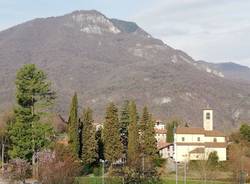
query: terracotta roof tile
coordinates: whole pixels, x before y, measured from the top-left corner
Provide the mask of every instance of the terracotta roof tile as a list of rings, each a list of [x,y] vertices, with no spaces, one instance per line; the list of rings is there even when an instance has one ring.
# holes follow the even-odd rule
[[[204,144],[206,145],[205,146],[209,148],[226,148],[227,146],[227,142],[223,143],[219,142],[208,142]]]
[[[180,145],[187,146],[203,146],[209,148],[226,148],[227,146],[227,142],[208,142],[204,143],[188,142],[178,142],[175,144],[182,146]]]
[[[167,147],[168,146],[173,144],[174,143],[163,142],[165,141],[161,141],[157,143],[157,148],[160,150]]]
[[[192,142],[178,142],[175,144],[179,145],[188,146],[205,146],[205,144],[204,143]]]
[[[205,136],[218,137],[225,137],[225,134],[219,131],[215,130],[211,131],[203,131],[205,132]]]
[[[167,134],[167,130],[163,129],[155,129],[155,133],[160,134]]]
[[[190,128],[184,127],[180,127],[176,129],[176,133],[179,134],[204,134],[205,136],[220,137],[225,137],[225,134],[217,130],[208,131],[203,129],[204,128]]]
[[[176,133],[179,134],[204,134],[204,129],[202,128],[194,128],[184,127],[180,127],[176,129]]]
[[[189,152],[189,153],[193,154],[191,153],[204,153],[205,149],[202,147],[198,147],[200,148],[197,148]]]

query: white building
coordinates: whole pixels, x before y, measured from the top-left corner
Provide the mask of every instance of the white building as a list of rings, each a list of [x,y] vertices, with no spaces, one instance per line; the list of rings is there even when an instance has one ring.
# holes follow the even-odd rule
[[[216,151],[220,161],[225,161],[227,157],[226,149],[227,143],[226,136],[221,132],[213,129],[213,110],[209,109],[205,109],[207,110],[203,110],[203,128],[189,128],[185,127],[177,128],[174,137],[175,141],[174,142],[174,153],[173,158],[178,162],[182,162],[192,160],[198,160],[207,159],[210,153]]]
[[[157,146],[159,151],[160,156],[165,159],[168,158],[173,158],[174,154],[174,145],[173,143],[163,142],[158,142]]]
[[[155,126],[155,137],[157,141],[157,146],[159,153],[160,154],[162,158],[173,158],[174,149],[173,143],[168,143],[167,140],[167,130],[165,124],[159,120],[157,120]]]

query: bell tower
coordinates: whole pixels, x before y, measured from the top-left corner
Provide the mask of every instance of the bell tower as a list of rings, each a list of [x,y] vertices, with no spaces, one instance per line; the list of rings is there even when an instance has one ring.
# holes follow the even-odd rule
[[[204,109],[203,112],[203,126],[204,130],[212,131],[213,129],[213,110],[211,109]]]

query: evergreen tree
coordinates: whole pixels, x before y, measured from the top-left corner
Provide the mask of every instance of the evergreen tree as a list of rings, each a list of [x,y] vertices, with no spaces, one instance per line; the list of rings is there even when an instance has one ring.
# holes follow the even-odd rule
[[[174,142],[174,129],[177,128],[180,123],[176,120],[173,120],[173,121],[167,124],[167,142],[172,143],[170,142]]]
[[[118,110],[116,106],[112,103],[110,103],[107,108],[103,132],[104,150],[104,155],[106,160],[110,162],[111,164],[121,158],[122,154],[122,144],[120,138],[120,134],[119,127],[120,129],[118,115]]]
[[[8,134],[10,138],[11,144],[9,154],[11,158],[19,158],[24,159],[31,160],[32,155],[38,150],[42,148],[47,145],[51,135],[51,128],[47,125],[43,125],[39,122],[40,118],[48,107],[52,104],[55,94],[51,89],[51,84],[47,81],[47,77],[42,70],[37,69],[33,63],[25,65],[18,71],[16,79],[16,97],[17,105],[14,111],[15,118],[8,128]]]
[[[143,157],[144,165],[143,175],[145,180],[151,180],[157,179],[158,175],[157,174],[156,166],[157,167],[155,163],[156,159],[158,158],[157,141],[155,137],[155,132],[154,127],[155,123],[150,116],[144,133],[145,134],[144,147]]]
[[[78,105],[77,94],[75,93],[72,99],[70,110],[70,112],[68,122],[68,129],[69,143],[74,153],[78,156],[79,156],[80,150],[79,130],[78,110]]]
[[[131,101],[129,104],[129,114],[130,120],[128,130],[128,144],[127,159],[127,163],[125,169],[124,167],[124,171],[126,183],[140,183],[141,181],[141,170],[142,162],[140,150],[140,146],[139,137],[140,139],[139,133],[138,116],[135,102]]]
[[[149,121],[149,113],[147,108],[146,105],[143,109],[143,111],[140,123],[140,133],[141,131],[140,146],[142,151],[144,154],[144,152],[146,148],[145,142],[147,138],[147,136],[146,132]]]
[[[147,107],[144,107],[143,112],[143,114],[141,120],[141,127],[142,127],[140,132],[141,136],[140,142],[141,146],[141,155],[144,167],[143,166],[142,174],[144,177],[143,179],[147,180],[151,180],[157,177],[156,167],[155,160],[157,157],[157,141],[155,137],[155,128],[154,130],[155,123],[152,119],[152,118],[147,109]]]
[[[98,159],[96,160],[104,160],[104,150],[103,135],[103,130],[104,129],[100,128],[96,131],[95,137],[96,137],[98,152],[97,150],[98,155]]]
[[[250,125],[244,124],[242,124],[240,128],[240,134],[243,139],[249,142],[250,142]]]
[[[96,162],[97,154],[97,143],[95,139],[95,128],[93,125],[92,109],[88,108],[84,110],[83,114],[82,123],[83,121],[82,130],[82,153],[81,158],[85,166],[86,165],[91,165],[95,160]]]
[[[128,165],[133,167],[134,166],[138,166],[138,162],[140,157],[140,150],[139,137],[138,120],[138,116],[135,102],[133,100],[129,105],[129,113],[130,119],[128,131]]]
[[[146,157],[147,156],[154,158],[156,156],[157,152],[157,141],[155,137],[155,128],[154,130],[155,123],[152,119],[152,117],[148,112],[147,107],[144,107],[142,119],[143,120],[140,122],[144,122],[144,129],[141,130],[141,140],[143,153]]]
[[[121,111],[120,118],[120,127],[121,141],[123,145],[123,154],[124,154],[126,158],[127,156],[128,139],[128,128],[130,119],[129,118],[129,101],[125,101]]]
[[[208,157],[208,160],[207,161],[209,166],[213,168],[217,167],[218,165],[219,159],[218,155],[216,151],[214,151],[210,153]]]

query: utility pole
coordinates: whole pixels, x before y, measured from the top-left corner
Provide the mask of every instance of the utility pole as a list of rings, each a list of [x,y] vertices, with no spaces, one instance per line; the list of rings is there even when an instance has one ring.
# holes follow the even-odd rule
[[[177,155],[176,142],[177,142],[176,137],[176,125],[174,125],[174,144],[175,158],[175,163],[176,177],[176,184],[178,184],[178,170]]]
[[[142,172],[143,176],[143,180],[144,179],[144,175],[145,167],[144,154],[143,155],[142,160],[142,164],[143,174]]]
[[[2,143],[2,152],[1,156],[2,164],[2,173],[4,173],[4,153],[5,149],[4,151],[5,147],[5,146],[3,142]]]
[[[187,172],[186,174],[187,170],[186,165],[187,167],[186,161],[184,161],[184,184],[188,183],[186,181],[186,176]]]
[[[105,177],[104,179],[105,171],[105,160],[100,159],[100,163],[101,162],[103,166],[102,171],[102,184],[105,184],[105,179],[104,181]]]

